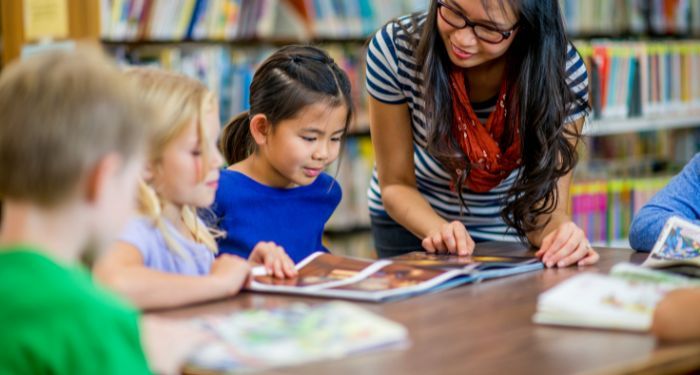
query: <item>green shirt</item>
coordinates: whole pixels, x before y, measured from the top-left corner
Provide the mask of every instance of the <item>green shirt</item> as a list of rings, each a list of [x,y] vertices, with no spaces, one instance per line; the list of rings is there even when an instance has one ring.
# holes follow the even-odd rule
[[[107,293],[97,288],[83,269],[68,269],[32,249],[21,247],[0,249],[0,374],[139,374],[150,373],[140,340],[138,313]]]

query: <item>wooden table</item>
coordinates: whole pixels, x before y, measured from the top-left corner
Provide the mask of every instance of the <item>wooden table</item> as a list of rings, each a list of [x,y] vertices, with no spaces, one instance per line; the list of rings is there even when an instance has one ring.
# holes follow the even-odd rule
[[[601,260],[596,266],[581,268],[551,269],[463,286],[448,291],[380,304],[363,303],[362,306],[405,325],[409,330],[411,345],[405,349],[380,351],[348,357],[340,360],[319,362],[306,365],[275,370],[276,374],[543,374],[602,373],[683,373],[700,367],[700,343],[674,344],[657,343],[652,336],[645,334],[536,325],[531,322],[538,294],[581,272],[606,272],[616,263],[626,261],[641,262],[647,254],[635,254],[631,250],[600,248]],[[157,313],[161,316],[181,318],[214,313],[229,313],[238,309],[272,307],[287,304],[294,301],[321,302],[326,300],[265,294],[243,293],[233,299]],[[478,248],[478,253],[522,255],[531,254],[519,245],[499,245],[486,250]]]

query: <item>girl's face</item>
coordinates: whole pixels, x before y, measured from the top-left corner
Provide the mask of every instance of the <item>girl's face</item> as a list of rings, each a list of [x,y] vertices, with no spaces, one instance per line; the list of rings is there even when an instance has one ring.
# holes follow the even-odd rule
[[[517,27],[508,38],[494,44],[485,41],[476,36],[474,28],[468,26],[460,29],[451,25],[447,20],[452,20],[452,24],[463,22],[461,16],[474,23],[485,26],[484,30],[488,29],[506,31],[512,30],[517,21],[517,17],[507,2],[503,4],[505,9],[501,8],[498,0],[489,0],[487,9],[483,5],[481,0],[440,0],[447,6],[438,6],[437,25],[439,33],[451,61],[454,65],[464,68],[472,68],[498,59],[504,55],[512,43],[517,33]]]
[[[259,151],[269,166],[264,183],[271,186],[285,188],[307,185],[313,183],[319,174],[331,163],[337,159],[345,129],[345,123],[348,110],[345,105],[330,107],[322,102],[308,106],[294,118],[281,121],[268,132],[264,144],[260,146]]]
[[[201,125],[206,139],[202,142],[200,134],[198,121],[194,120],[175,138],[165,147],[161,158],[152,169],[152,178],[151,183],[160,196],[177,206],[189,205],[196,207],[209,207],[213,202],[218,185],[219,169],[223,163],[223,159],[218,150],[217,141],[221,127],[218,114],[218,108],[215,107],[211,110],[206,112]]]

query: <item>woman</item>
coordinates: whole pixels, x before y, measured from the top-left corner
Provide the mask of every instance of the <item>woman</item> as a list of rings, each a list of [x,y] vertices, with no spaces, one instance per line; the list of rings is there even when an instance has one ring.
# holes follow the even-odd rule
[[[474,240],[527,240],[539,249],[537,254],[548,267],[593,264],[599,259],[580,228],[565,213],[572,170],[576,162],[576,147],[588,108],[587,101],[587,75],[581,58],[566,37],[557,0],[433,0],[427,13],[415,14],[390,22],[377,33],[370,43],[367,59],[367,84],[370,95],[370,127],[376,155],[376,166],[369,193],[370,208],[375,245],[380,257],[395,255],[422,247],[431,252],[446,252],[464,255],[473,252]]]

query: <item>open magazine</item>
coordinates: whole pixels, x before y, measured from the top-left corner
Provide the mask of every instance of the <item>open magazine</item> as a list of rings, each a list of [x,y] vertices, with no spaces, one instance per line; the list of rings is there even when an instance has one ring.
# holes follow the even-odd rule
[[[389,348],[400,348],[408,345],[408,332],[403,326],[350,303],[338,301],[313,305],[297,303],[271,309],[254,309],[236,312],[229,315],[200,317],[191,321],[214,336],[215,340],[202,347],[190,360],[186,370],[191,373],[234,372],[267,369],[282,366],[296,365],[318,360],[338,358],[357,353]]]
[[[572,277],[540,295],[538,299],[537,311],[533,318],[536,323],[640,331],[647,331],[651,325],[655,306],[671,290],[684,287],[700,287],[700,236],[700,227],[676,217],[672,217],[666,223],[654,247],[648,257],[642,265],[621,263],[614,266],[609,275],[586,273]]]
[[[476,255],[464,257],[429,254],[421,251],[411,253],[389,260],[371,260],[346,257],[317,252],[307,257],[297,265],[298,277],[291,279],[279,279],[266,275],[264,268],[255,268],[248,289],[255,291],[292,294],[371,301],[375,302],[412,296],[418,294],[442,290],[466,283],[543,269],[543,264],[534,257],[482,256]]]
[[[678,217],[673,217],[669,218],[664,226],[661,233],[650,254],[643,264],[646,267],[650,267],[694,277],[700,277],[700,226],[694,224]]]

